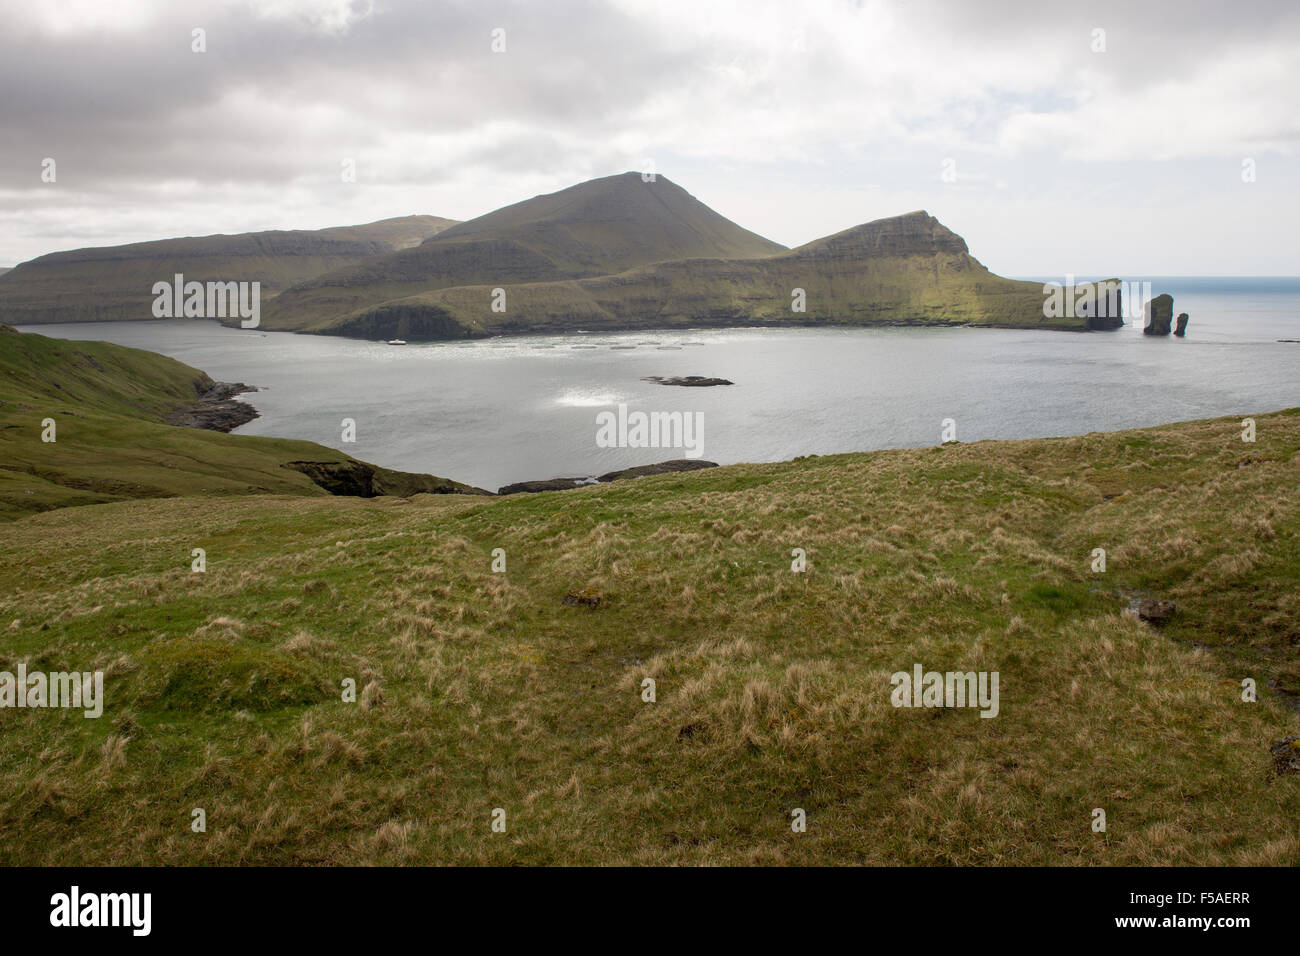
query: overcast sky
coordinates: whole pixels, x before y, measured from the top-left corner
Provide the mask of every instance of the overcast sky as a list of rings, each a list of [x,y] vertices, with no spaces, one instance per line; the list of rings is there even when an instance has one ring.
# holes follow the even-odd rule
[[[342,225],[419,212],[461,219],[590,178],[653,165],[720,214],[791,247],[869,220],[923,208],[965,237],[975,257],[1006,275],[1296,274],[1300,204],[1300,2],[1157,2],[737,0],[562,0],[451,2],[404,0],[0,0],[0,266],[61,249],[185,235]],[[44,159],[55,159],[55,183],[41,182]],[[356,161],[356,183],[341,181],[346,159]],[[206,52],[193,52],[195,28],[205,30]],[[492,51],[495,29],[504,30],[505,52]]]

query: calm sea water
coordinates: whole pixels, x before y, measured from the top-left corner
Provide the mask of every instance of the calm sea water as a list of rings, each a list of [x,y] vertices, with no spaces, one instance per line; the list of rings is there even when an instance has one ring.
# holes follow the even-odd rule
[[[1153,280],[1153,289],[1175,295],[1175,311],[1191,314],[1187,339],[1143,337],[1139,323],[1115,332],[1090,334],[978,329],[735,330],[553,336],[394,346],[337,338],[230,329],[195,319],[27,327],[23,330],[67,339],[96,339],[157,351],[202,369],[218,380],[248,382],[264,390],[246,397],[262,415],[239,433],[310,439],[387,467],[436,474],[494,490],[513,481],[591,474],[685,456],[679,449],[598,448],[596,414],[624,402],[630,411],[678,411],[703,413],[703,458],[723,463],[773,461],[804,455],[935,444],[944,418],[955,419],[958,440],[1058,436],[1300,406],[1300,345],[1277,342],[1300,337],[1300,279],[1170,278]],[[693,374],[728,378],[736,385],[703,389],[659,386],[641,378]],[[343,418],[356,420],[356,443],[341,442]]]

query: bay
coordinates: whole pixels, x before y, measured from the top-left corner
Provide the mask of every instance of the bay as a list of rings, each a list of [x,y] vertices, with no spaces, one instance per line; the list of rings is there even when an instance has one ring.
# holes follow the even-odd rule
[[[309,439],[390,468],[431,473],[493,490],[513,481],[593,474],[685,456],[681,449],[602,448],[597,445],[597,414],[625,403],[630,411],[702,413],[704,426],[703,457],[721,464],[786,460],[797,456],[937,444],[944,419],[953,418],[960,442],[1070,435],[1218,416],[1244,416],[1300,405],[1300,345],[1277,340],[1300,339],[1300,279],[1164,277],[1152,287],[1175,294],[1175,311],[1192,315],[1186,339],[1142,336],[1139,322],[1108,334],[959,328],[741,329],[562,335],[397,346],[341,338],[225,328],[199,319],[31,326],[22,330],[67,339],[97,339],[159,352],[204,370],[217,380],[247,382],[263,390],[245,396],[262,414],[238,433]],[[709,388],[670,387],[642,381],[646,376],[721,376],[736,384]],[[342,442],[344,418],[356,420],[356,443]]]

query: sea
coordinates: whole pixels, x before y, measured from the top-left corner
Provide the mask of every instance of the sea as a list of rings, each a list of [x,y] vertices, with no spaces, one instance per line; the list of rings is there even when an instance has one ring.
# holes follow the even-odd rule
[[[751,328],[553,335],[397,345],[341,338],[233,328],[195,319],[23,326],[22,330],[60,338],[100,340],[155,351],[201,369],[217,380],[253,384],[260,390],[243,396],[261,415],[237,433],[309,439],[385,467],[433,474],[492,490],[516,481],[597,475],[626,467],[695,456],[722,464],[787,460],[797,456],[931,445],[950,437],[962,442],[1075,435],[1219,416],[1250,416],[1300,405],[1300,341],[1300,310],[1300,277],[1200,277],[1147,277],[1154,292],[1174,295],[1174,312],[1190,314],[1186,338],[1143,336],[1140,318],[1117,331],[1086,333],[965,328]],[[602,424],[620,414],[626,419],[678,411],[701,429],[691,447],[627,447],[641,437],[633,429],[623,447],[601,438]],[[646,378],[691,375],[725,378],[735,384],[705,388],[659,385]]]

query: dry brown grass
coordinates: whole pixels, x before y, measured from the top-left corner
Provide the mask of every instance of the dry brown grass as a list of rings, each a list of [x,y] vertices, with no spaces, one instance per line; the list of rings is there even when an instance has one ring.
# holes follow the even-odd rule
[[[1258,415],[1259,439],[1245,467],[1235,420],[1048,441],[962,445],[729,468],[501,501],[422,497],[406,502],[264,498],[132,502],[53,512],[7,525],[0,556],[6,661],[43,669],[104,668],[109,702],[99,722],[54,712],[6,711],[0,780],[1,861],[110,863],[1263,864],[1300,864],[1298,778],[1272,775],[1268,744],[1300,729],[1284,691],[1300,682],[1298,414]],[[927,669],[1000,672],[1001,713],[893,708],[889,676],[920,661]],[[1122,613],[1137,593],[1176,599],[1180,613],[1160,632]],[[581,586],[600,589],[600,607],[565,607],[560,597]],[[209,571],[189,573],[189,548],[206,548]],[[491,573],[492,548],[507,549],[509,573]],[[1243,704],[1240,680],[1254,677],[1262,699]],[[207,810],[208,833],[189,831],[193,808]],[[791,548],[807,551],[807,573],[790,572]],[[790,831],[792,808],[807,810],[808,833]],[[1107,573],[1091,573],[1092,548],[1107,549]],[[490,831],[493,808],[507,809],[507,833]],[[1107,832],[1091,832],[1092,808],[1107,810]],[[342,702],[342,679],[356,680],[358,703]],[[644,679],[655,680],[656,702],[641,701]]]

